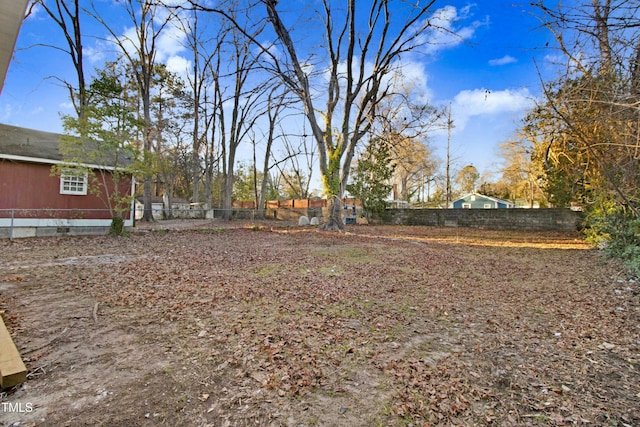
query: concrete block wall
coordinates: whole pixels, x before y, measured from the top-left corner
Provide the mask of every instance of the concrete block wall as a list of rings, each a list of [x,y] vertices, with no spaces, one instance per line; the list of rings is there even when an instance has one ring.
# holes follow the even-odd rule
[[[580,212],[576,212],[566,208],[555,208],[551,209],[387,209],[383,215],[373,218],[376,223],[402,225],[418,225],[448,227],[464,227],[513,230],[549,231],[574,231],[580,228],[582,221],[582,216]]]
[[[20,238],[43,237],[79,236],[86,235],[106,235],[110,232],[110,227],[96,226],[84,226],[80,227],[16,227],[12,230],[9,228],[0,228],[0,238],[12,238],[16,239]],[[130,231],[131,227],[125,228]]]

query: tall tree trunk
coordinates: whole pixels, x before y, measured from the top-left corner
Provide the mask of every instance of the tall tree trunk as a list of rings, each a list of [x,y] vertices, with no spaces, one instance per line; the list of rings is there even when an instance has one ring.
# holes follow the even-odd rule
[[[230,153],[224,181],[223,202],[223,219],[228,220],[232,220],[232,199],[234,180],[234,170],[235,152]]]
[[[70,98],[79,119],[85,118],[85,109],[88,104],[84,68],[83,45],[81,27],[79,0],[55,0],[53,6],[49,6],[45,0],[38,0],[37,2],[56,23],[61,28],[69,49],[67,52],[71,57],[76,73],[78,87],[75,90],[72,84],[63,80],[63,82],[68,89],[70,94]],[[72,8],[69,7],[69,3],[72,3]]]
[[[199,186],[200,180],[200,159],[199,155],[200,149],[199,124],[199,95],[200,90],[196,89],[194,93],[193,123],[193,131],[192,135],[193,139],[192,150],[192,164],[193,188],[192,203],[199,203],[200,190]],[[195,78],[197,82],[197,72]],[[198,88],[196,83],[195,87]]]
[[[152,149],[152,141],[150,103],[150,92],[151,70],[145,71],[143,66],[141,80],[142,82],[141,87],[146,89],[142,91],[143,109],[145,128],[143,135],[144,158],[146,159],[145,166],[150,166],[152,163],[151,157]],[[143,190],[143,203],[144,204],[142,221],[154,221],[152,209],[153,183],[153,175],[151,170],[145,171]]]
[[[342,219],[342,213],[343,209],[342,202],[342,198],[337,195],[327,199],[328,211],[328,215],[327,222],[322,225],[320,229],[328,231],[333,230],[333,231],[345,229],[345,225]]]
[[[594,17],[596,28],[596,35],[599,45],[601,72],[604,74],[608,75],[613,71],[613,67],[611,47],[609,36],[609,17],[611,9],[611,0],[593,0]]]

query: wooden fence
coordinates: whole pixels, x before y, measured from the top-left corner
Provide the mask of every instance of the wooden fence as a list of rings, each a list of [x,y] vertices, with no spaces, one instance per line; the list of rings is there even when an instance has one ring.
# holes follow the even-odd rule
[[[323,208],[327,207],[327,199],[312,198],[314,199],[299,199],[277,200],[265,201],[265,209],[298,209]],[[233,208],[251,209],[255,209],[256,204],[255,201],[238,201],[233,203]],[[360,202],[353,198],[343,198],[343,204],[351,206],[354,205],[360,206]]]

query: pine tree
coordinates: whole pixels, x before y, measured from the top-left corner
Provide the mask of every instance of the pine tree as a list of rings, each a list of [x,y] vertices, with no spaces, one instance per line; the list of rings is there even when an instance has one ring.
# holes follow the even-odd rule
[[[368,213],[380,213],[384,211],[387,205],[387,199],[393,186],[389,184],[394,172],[394,167],[391,162],[391,151],[389,146],[386,142],[379,138],[374,138],[370,142],[358,160],[357,164],[352,170],[352,183],[346,187],[349,193],[359,200],[362,204],[364,210]]]

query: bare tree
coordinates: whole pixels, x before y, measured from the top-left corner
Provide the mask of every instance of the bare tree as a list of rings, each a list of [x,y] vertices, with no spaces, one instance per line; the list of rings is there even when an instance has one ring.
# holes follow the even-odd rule
[[[219,126],[224,130],[224,110],[221,99],[222,99],[219,76],[220,64],[220,55],[216,54],[216,60],[209,63],[209,67],[211,70],[213,99],[209,102],[206,91],[204,102],[204,113],[206,126],[208,137],[205,137],[204,169],[205,203],[208,208],[213,208],[214,192],[214,181],[216,177],[220,178],[219,162],[223,159],[222,150],[219,150],[224,133],[218,133]],[[218,51],[220,44],[216,43],[216,51]],[[211,105],[211,112],[209,112],[209,105]],[[220,190],[219,185],[217,190]]]
[[[437,167],[437,163],[426,143],[429,133],[436,127],[440,126],[439,122],[444,112],[423,102],[419,103],[411,98],[411,94],[416,89],[410,84],[397,92],[396,96],[388,97],[381,102],[378,109],[378,114],[371,132],[374,136],[389,146],[390,160],[394,170],[393,182],[397,200],[411,201],[412,197],[424,186],[425,177],[433,176]]]
[[[57,46],[45,45],[63,51],[71,58],[77,78],[76,86],[66,80],[60,79],[67,88],[74,108],[79,118],[84,118],[84,110],[88,103],[84,68],[83,41],[81,30],[81,10],[79,4],[79,0],[54,0],[48,2],[44,0],[35,0],[34,5],[39,3],[49,16],[60,28],[67,44],[67,49]]]
[[[143,175],[144,203],[143,221],[153,221],[151,204],[153,179],[152,154],[154,130],[151,118],[151,99],[154,69],[156,62],[157,42],[160,35],[172,18],[171,14],[160,15],[160,6],[146,0],[126,0],[121,2],[134,27],[135,32],[132,36],[117,33],[115,29],[101,17],[93,4],[91,14],[108,31],[130,65],[137,85],[142,102],[142,118],[145,124],[143,134],[143,157],[145,165],[145,170]]]
[[[184,91],[184,82],[175,74],[169,71],[163,63],[155,66],[154,83],[155,90],[151,100],[151,111],[155,126],[155,151],[158,155],[155,168],[160,182],[162,182],[165,200],[165,217],[172,217],[172,211],[175,183],[177,176],[177,155],[182,149],[182,141],[187,133],[186,127],[191,114],[190,107],[193,99]],[[158,186],[155,191],[159,193]]]
[[[207,86],[212,84],[211,65],[219,53],[220,39],[211,39],[206,35],[212,32],[197,9],[193,9],[187,14],[176,14],[179,18],[179,24],[186,37],[186,44],[191,53],[193,64],[193,69],[188,78],[192,96],[192,167],[193,181],[192,202],[197,203],[200,199],[200,184],[202,173],[202,168],[200,156],[203,142],[207,151],[206,141],[211,121],[203,109],[204,100],[206,96]],[[210,207],[210,197],[205,196],[206,203]],[[213,52],[208,51],[209,45],[213,45]],[[205,156],[205,162],[212,157]],[[203,168],[208,169],[206,163]],[[201,113],[205,113],[203,118]]]
[[[274,56],[274,72],[297,94],[304,106],[306,116],[318,148],[319,164],[324,190],[330,201],[330,216],[323,229],[343,229],[344,225],[341,217],[341,200],[347,184],[351,164],[357,145],[371,128],[379,103],[394,92],[389,79],[404,54],[416,49],[425,42],[424,34],[431,25],[427,16],[435,1],[417,2],[412,6],[405,4],[406,16],[401,16],[401,9],[395,11],[392,19],[389,1],[375,1],[370,3],[369,10],[361,16],[355,0],[348,0],[345,11],[334,10],[330,0],[322,0],[322,15],[327,58],[326,71],[328,81],[325,92],[325,106],[323,110],[316,108],[317,100],[313,93],[320,88],[312,87],[307,67],[310,62],[301,59],[301,45],[293,39],[293,28],[287,26],[280,15],[276,0],[262,0],[271,24],[286,54],[286,63]]]
[[[315,144],[310,144],[304,131],[302,137],[287,135],[283,132],[282,136],[283,140],[284,155],[280,162],[275,163],[279,171],[280,181],[285,189],[284,193],[286,197],[294,199],[306,199],[310,197],[310,188],[316,157]],[[297,145],[294,145],[292,138],[297,139]]]
[[[324,191],[330,202],[330,214],[324,229],[344,229],[341,214],[341,199],[345,191],[356,146],[366,136],[377,117],[377,109],[382,100],[395,95],[393,77],[400,72],[402,57],[426,44],[435,29],[428,15],[436,0],[419,1],[412,3],[398,1],[393,6],[390,0],[369,2],[361,10],[356,0],[350,0],[345,3],[323,0],[318,14],[322,29],[317,33],[296,24],[286,24],[280,11],[277,0],[256,0],[247,6],[248,10],[256,6],[264,6],[266,20],[259,21],[275,30],[275,44],[265,43],[257,37],[268,33],[248,31],[245,24],[239,22],[228,8],[208,7],[204,1],[186,0],[191,7],[219,14],[228,19],[244,37],[262,52],[266,60],[261,64],[291,89],[301,102],[317,148],[319,165]],[[319,54],[307,51],[310,45],[321,50]],[[254,21],[263,15],[257,11],[253,15]],[[305,31],[304,37],[297,37],[297,31]],[[325,62],[315,62],[320,57],[326,58]],[[320,38],[309,41],[317,34]],[[324,101],[324,108],[317,107]]]
[[[392,148],[392,163],[395,168],[394,179],[394,183],[399,185],[399,195],[398,200],[404,200],[410,202],[414,197],[422,188],[426,177],[433,177],[438,165],[432,154],[431,150],[420,140],[396,134],[392,138],[395,142]]]
[[[254,172],[255,188],[257,209],[259,217],[264,217],[264,212],[266,199],[267,187],[271,180],[271,176],[269,172],[272,167],[270,160],[272,156],[272,150],[274,143],[278,137],[276,130],[279,123],[282,118],[282,113],[288,106],[290,102],[287,98],[289,93],[286,89],[282,90],[279,85],[271,87],[267,97],[267,106],[266,113],[268,121],[268,128],[264,136],[265,144],[265,148],[263,160],[263,168],[262,179],[260,185],[260,190],[257,189],[257,178],[255,150],[254,145]]]
[[[232,92],[230,96],[231,108],[228,142],[226,149],[226,168],[223,172],[224,176],[223,206],[224,212],[222,216],[226,219],[231,219],[232,198],[234,181],[234,172],[237,150],[240,144],[251,131],[260,115],[258,110],[262,93],[265,89],[265,82],[249,81],[249,76],[259,59],[251,45],[246,43],[241,33],[232,27],[229,32],[229,44],[231,48],[232,61],[228,64],[229,72],[232,77]],[[256,35],[261,32],[260,28],[254,30]],[[247,27],[246,31],[251,31]]]

